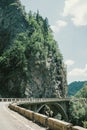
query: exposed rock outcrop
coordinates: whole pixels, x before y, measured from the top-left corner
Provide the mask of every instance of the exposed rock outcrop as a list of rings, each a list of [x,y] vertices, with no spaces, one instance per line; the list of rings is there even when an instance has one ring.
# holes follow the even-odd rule
[[[28,27],[28,24],[26,20],[25,13],[22,6],[21,7],[21,2],[20,4],[19,0],[0,0],[0,54],[2,53],[5,48],[6,48],[11,44],[12,44],[13,41],[19,33],[24,32],[25,32]]]
[[[53,39],[50,28],[47,26],[47,22],[46,18],[45,21],[37,12],[36,16],[31,15],[27,17],[27,16],[19,0],[0,0],[0,92],[2,97],[36,97],[40,98],[45,97],[57,97],[61,98],[62,97],[66,97],[67,93],[66,68],[63,62],[63,60],[59,50],[57,48],[57,43]],[[18,40],[18,35],[22,35],[20,37]],[[48,40],[46,43],[46,39]],[[17,41],[16,43],[15,45],[15,41]]]

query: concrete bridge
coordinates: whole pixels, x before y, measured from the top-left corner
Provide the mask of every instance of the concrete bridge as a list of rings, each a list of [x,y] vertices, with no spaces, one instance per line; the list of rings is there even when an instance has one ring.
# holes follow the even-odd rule
[[[58,116],[62,116],[60,118],[66,121],[68,121],[69,113],[69,103],[70,99],[69,98],[65,99],[51,98],[47,99],[49,98],[45,98],[41,99],[27,99],[30,101],[24,101],[23,103],[23,101],[17,104],[20,106],[33,111],[41,114],[44,114],[51,117],[58,118],[57,116],[60,115]]]
[[[3,102],[17,102],[20,106],[28,109],[41,114],[48,114],[48,116],[51,116],[57,118],[55,117],[59,114],[61,117],[61,119],[65,119],[63,120],[68,121],[69,111],[69,104],[70,98],[63,99],[55,98],[36,98],[38,99],[30,98],[0,98],[0,101]],[[46,112],[48,113],[45,113]]]
[[[57,109],[56,113],[60,112],[62,115],[64,119],[64,115],[65,117],[66,115],[65,120],[67,120],[67,117],[68,113],[66,116],[67,105],[68,107],[70,99],[45,99],[47,98],[41,99],[19,98],[13,99],[15,98],[1,98],[0,101],[1,101],[0,106],[0,114],[1,120],[0,118],[1,122],[0,127],[1,130],[6,130],[5,125],[9,126],[7,130],[9,129],[14,130],[25,130],[23,129],[30,130],[37,130],[35,129],[42,130],[46,130],[47,127],[51,128],[52,130],[56,129],[54,130],[87,130],[87,129],[77,126],[71,126],[73,125],[67,122],[62,121],[46,116],[42,115],[41,113],[45,105],[49,106],[50,108],[54,110],[53,108]],[[13,119],[9,119],[9,117],[7,113],[11,114],[12,115],[13,113],[10,113],[13,111],[6,112],[8,111],[7,108],[8,110],[7,106],[6,109],[3,104],[5,103],[6,106],[7,102],[14,102],[9,105],[9,108],[17,112],[26,117],[30,120],[35,121],[33,122],[39,123],[44,126],[44,128],[37,126],[39,127],[35,126],[34,128],[30,127],[34,125],[35,124],[31,125],[33,123],[29,123],[29,126],[28,124],[23,127],[25,128],[21,128],[19,123],[18,125],[18,123],[13,121]],[[21,105],[25,105],[27,107],[30,107],[31,110],[28,110],[24,108],[20,107]],[[16,120],[17,118],[14,113],[13,118],[14,116]],[[4,108],[5,112],[3,110]],[[27,126],[27,128],[24,127]],[[19,105],[20,105],[20,106],[16,106]],[[26,105],[25,104],[27,104],[27,106]],[[62,113],[63,111],[63,115]],[[3,121],[4,119],[4,123]],[[10,122],[10,126],[9,124]],[[3,127],[2,125],[3,123]],[[16,124],[16,128],[15,126]],[[38,112],[40,113],[37,113]]]

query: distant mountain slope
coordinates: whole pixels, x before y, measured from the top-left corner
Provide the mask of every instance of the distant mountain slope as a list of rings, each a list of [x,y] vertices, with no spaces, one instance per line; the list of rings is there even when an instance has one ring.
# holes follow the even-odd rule
[[[87,81],[77,81],[70,83],[68,86],[68,96],[74,96],[79,90],[83,88],[84,84],[87,83]]]
[[[79,98],[87,98],[87,83],[85,84],[84,85],[82,89],[79,89],[81,90],[77,92],[75,96]]]

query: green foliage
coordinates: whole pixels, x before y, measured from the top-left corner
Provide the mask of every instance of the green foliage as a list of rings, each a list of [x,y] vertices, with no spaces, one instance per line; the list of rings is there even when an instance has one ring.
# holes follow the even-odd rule
[[[84,87],[84,85],[87,81],[77,81],[70,83],[68,86],[68,96],[74,96],[80,89]]]
[[[25,34],[20,34],[16,40],[15,40],[13,45],[3,53],[0,57],[0,82],[1,86],[0,87],[0,92],[1,90],[3,91],[2,96],[4,93],[5,97],[8,97],[9,94],[9,97],[22,97],[22,95],[24,95],[25,88],[23,88],[20,86],[22,85],[17,83],[16,85],[16,82],[26,82],[26,78],[27,78],[26,74],[27,68],[27,62],[24,52],[25,54],[25,49],[26,45],[25,47],[26,38]],[[9,85],[8,87],[9,82],[12,82],[12,84],[15,84],[13,88],[9,88],[11,87],[13,87]],[[21,79],[19,78],[20,76],[21,78]],[[16,87],[17,85],[17,89]]]
[[[86,99],[72,99],[72,101],[70,103],[70,118],[71,122],[75,125],[79,125],[82,126],[82,122],[86,120],[87,120],[87,103]]]
[[[27,19],[30,26],[30,30],[28,32],[28,37],[29,35],[28,41],[29,41],[26,48],[26,55],[27,57],[31,55],[34,55],[32,56],[37,57],[37,55],[41,56],[39,57],[40,61],[42,57],[42,60],[46,60],[46,59],[50,53],[51,52],[53,56],[54,57],[55,57],[62,60],[62,56],[58,48],[58,46],[56,42],[53,38],[53,36],[50,30],[49,23],[48,25],[48,21],[47,17],[46,19],[44,19],[39,15],[39,11],[37,11],[37,13],[33,15],[31,11],[30,11],[28,15],[28,18]]]
[[[42,94],[45,94],[46,87],[46,79],[47,81],[48,82],[50,79],[50,82],[48,83],[47,82],[47,87],[51,85],[51,80],[52,78],[52,81],[56,79],[55,75],[61,74],[63,73],[56,69],[60,66],[60,63],[62,67],[62,64],[63,58],[61,53],[60,52],[57,42],[54,40],[53,35],[48,22],[48,20],[46,17],[45,19],[41,17],[38,10],[36,14],[35,12],[34,15],[31,11],[27,14],[27,18],[25,19],[28,25],[28,29],[23,33],[18,34],[13,42],[14,43],[10,43],[9,47],[4,50],[4,48],[2,54],[0,57],[0,82],[1,86],[0,87],[0,91],[4,92],[5,93],[1,95],[5,95],[5,97],[24,97],[25,95],[25,91],[27,86],[32,83],[33,79],[31,80],[30,80],[32,76],[31,74],[32,68],[37,69],[37,65],[38,66],[39,74],[40,72],[44,75],[42,76],[44,84],[43,82],[43,85],[42,83],[43,89],[42,93],[37,95],[38,97],[42,97]],[[9,42],[9,36],[8,34],[5,40]],[[14,3],[10,3],[10,6],[15,6],[16,4]],[[48,65],[50,69],[50,73],[48,67]],[[47,78],[47,74],[49,78],[48,80]],[[2,38],[1,36],[1,40],[2,42]],[[35,87],[37,86],[35,83]]]
[[[20,67],[24,64],[22,63],[25,62],[24,58],[25,58],[23,54],[24,54],[24,49],[25,51],[23,44],[22,46],[19,42],[18,44],[18,40],[17,43],[14,44],[11,48],[4,52],[2,56],[0,56],[0,65],[1,71],[4,70],[5,72],[6,68],[8,70],[12,68],[13,69],[19,67]]]
[[[4,0],[0,0],[0,5],[4,8],[6,7],[4,6],[13,5],[17,5],[19,2],[19,0],[6,0],[2,1]]]
[[[17,6],[17,3],[11,3],[10,6]]]
[[[85,84],[84,85],[82,89],[79,89],[81,90],[77,92],[75,96],[75,97],[80,98],[87,98],[87,83]]]
[[[87,121],[83,121],[83,127],[86,128],[87,128]]]

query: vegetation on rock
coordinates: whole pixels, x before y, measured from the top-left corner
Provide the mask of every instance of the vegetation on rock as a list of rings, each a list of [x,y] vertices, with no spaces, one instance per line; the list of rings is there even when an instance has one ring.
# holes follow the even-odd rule
[[[48,20],[46,17],[45,19],[39,14],[39,10],[38,12],[33,14],[31,10],[28,14],[25,13],[24,8],[23,8],[18,0],[2,0],[4,1],[0,1],[0,11],[2,15],[0,15],[0,28],[1,26],[0,33],[0,93],[2,97],[41,97],[39,98],[46,97],[66,97],[67,93],[67,92],[66,69],[63,62],[63,58],[61,53],[60,52],[57,42],[54,40],[52,32],[49,25]],[[6,7],[2,8],[2,4],[6,4]]]

